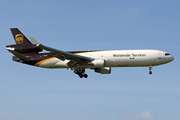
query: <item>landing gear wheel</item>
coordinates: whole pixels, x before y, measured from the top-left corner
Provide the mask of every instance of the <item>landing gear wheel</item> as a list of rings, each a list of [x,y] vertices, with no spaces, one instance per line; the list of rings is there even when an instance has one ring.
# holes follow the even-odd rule
[[[78,69],[78,74],[82,74],[83,71],[80,69]]]
[[[78,76],[81,78],[83,78],[83,75],[81,74]]]
[[[85,70],[77,69],[75,69],[74,72],[76,74],[83,74],[81,73],[85,72]]]
[[[151,69],[152,71],[152,66],[150,66],[149,68],[149,72],[150,76],[152,73]]]
[[[86,74],[84,74],[83,77],[86,78],[89,76]]]
[[[76,68],[74,71],[75,74],[78,74],[78,70]]]
[[[74,73],[78,75],[79,75],[80,78],[84,78],[82,77],[86,78],[89,76],[86,74],[82,74],[85,73],[85,69],[76,68],[75,70],[74,68]]]

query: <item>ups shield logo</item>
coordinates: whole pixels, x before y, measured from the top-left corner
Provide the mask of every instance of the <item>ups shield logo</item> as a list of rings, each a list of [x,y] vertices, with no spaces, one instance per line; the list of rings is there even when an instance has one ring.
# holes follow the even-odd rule
[[[21,44],[23,41],[23,34],[18,34],[15,36],[15,40],[17,44]]]

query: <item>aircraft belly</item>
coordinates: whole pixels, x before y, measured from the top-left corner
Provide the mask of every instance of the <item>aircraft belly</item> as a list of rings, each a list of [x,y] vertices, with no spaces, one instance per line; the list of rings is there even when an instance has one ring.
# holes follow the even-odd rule
[[[68,66],[63,63],[65,62],[60,60],[56,58],[55,59],[49,60],[44,62],[39,65],[39,67],[48,68],[68,68],[66,67]]]

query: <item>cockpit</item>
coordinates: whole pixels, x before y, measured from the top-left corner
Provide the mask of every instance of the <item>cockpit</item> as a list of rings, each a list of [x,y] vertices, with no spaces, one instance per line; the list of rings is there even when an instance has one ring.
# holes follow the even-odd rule
[[[169,53],[165,53],[165,56],[169,56],[170,54]]]

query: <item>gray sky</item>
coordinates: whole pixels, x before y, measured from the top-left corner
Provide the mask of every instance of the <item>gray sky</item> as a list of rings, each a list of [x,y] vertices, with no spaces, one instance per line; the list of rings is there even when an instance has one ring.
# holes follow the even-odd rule
[[[1,77],[0,82],[0,120],[30,120],[34,119],[43,120],[47,120],[51,119],[56,120],[139,120],[180,120],[180,90],[179,83],[180,85],[179,69],[180,65],[179,61],[180,41],[180,17],[179,13],[180,9],[178,0],[156,0],[146,1],[142,0],[132,1],[106,0],[102,1],[96,0],[75,0],[60,1],[46,0],[38,1],[32,0],[30,1],[16,0],[1,1],[0,8],[0,13],[1,17],[0,28],[1,35],[0,54],[1,67],[0,72]],[[165,65],[159,66],[153,68],[153,76],[148,74],[148,68],[112,68],[112,75],[102,75],[90,70],[86,71],[89,76],[87,79],[81,79],[70,70],[62,69],[51,70],[39,68],[18,63],[12,61],[12,54],[5,50],[5,46],[15,44],[9,28],[18,28],[28,37],[34,37],[39,43],[65,51],[94,50],[107,50],[130,49],[154,49],[166,51],[172,54],[176,58],[173,62]]]

